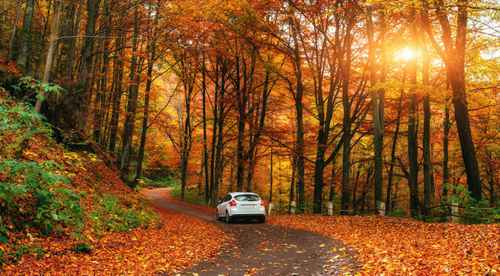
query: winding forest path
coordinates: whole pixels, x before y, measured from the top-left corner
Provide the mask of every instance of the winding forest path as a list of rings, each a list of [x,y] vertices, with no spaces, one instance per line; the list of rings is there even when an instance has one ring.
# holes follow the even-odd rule
[[[184,202],[180,202],[168,196],[168,189],[155,189],[142,192],[158,208],[178,212],[214,223],[223,229],[232,239],[223,248],[220,254],[214,259],[200,263],[184,271],[181,275],[312,275],[340,275],[351,271],[357,267],[354,257],[348,254],[336,254],[340,248],[346,248],[341,242],[332,240],[306,231],[294,230],[267,224],[241,223],[226,224],[216,221],[214,215],[210,213],[208,208],[190,205]]]

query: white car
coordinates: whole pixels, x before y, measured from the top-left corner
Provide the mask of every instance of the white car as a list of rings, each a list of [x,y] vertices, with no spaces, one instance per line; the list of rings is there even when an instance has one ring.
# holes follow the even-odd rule
[[[256,193],[244,192],[235,192],[231,193],[228,193],[223,199],[219,200],[216,211],[216,216],[217,220],[225,219],[223,220],[227,223],[231,223],[230,222],[237,218],[256,218],[259,222],[264,223],[266,218],[266,212],[263,200]]]

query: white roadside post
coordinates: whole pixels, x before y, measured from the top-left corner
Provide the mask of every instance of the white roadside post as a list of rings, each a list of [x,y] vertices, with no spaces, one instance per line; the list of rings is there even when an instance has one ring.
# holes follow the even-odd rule
[[[378,214],[381,216],[385,216],[386,211],[386,207],[384,202],[378,201],[377,200],[377,204]]]
[[[295,201],[291,201],[290,207],[291,205],[290,211],[291,209],[291,214],[295,214],[296,210],[296,203]]]
[[[327,206],[328,211],[328,215],[331,216],[333,215],[333,202],[331,201],[328,202],[328,208]]]
[[[272,215],[271,214],[271,212],[273,207],[273,203],[271,202],[269,202],[268,211],[268,216]]]

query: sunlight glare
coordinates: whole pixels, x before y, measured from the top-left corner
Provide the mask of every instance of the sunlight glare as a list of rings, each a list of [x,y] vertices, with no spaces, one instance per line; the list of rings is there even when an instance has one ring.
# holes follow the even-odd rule
[[[397,60],[409,61],[416,58],[417,54],[415,50],[411,48],[406,47],[397,52],[395,56]]]

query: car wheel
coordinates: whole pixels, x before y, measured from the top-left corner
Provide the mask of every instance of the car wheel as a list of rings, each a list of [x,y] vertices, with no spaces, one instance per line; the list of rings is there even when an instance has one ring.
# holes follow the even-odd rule
[[[217,211],[216,209],[215,214],[216,221],[220,221],[220,218],[218,214],[218,209]]]
[[[266,217],[264,216],[260,218],[259,218],[258,222],[259,220],[259,223],[265,223],[266,221]]]
[[[225,221],[227,224],[231,223],[231,218],[228,213],[229,212],[226,212]]]

